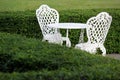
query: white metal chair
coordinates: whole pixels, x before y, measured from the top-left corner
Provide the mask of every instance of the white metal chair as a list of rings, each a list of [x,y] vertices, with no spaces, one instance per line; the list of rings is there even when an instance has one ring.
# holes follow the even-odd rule
[[[88,19],[87,24],[88,26],[86,30],[88,39],[89,40],[85,43],[80,43],[75,45],[75,48],[79,49],[84,50],[93,54],[95,54],[98,48],[100,48],[101,52],[102,50],[102,55],[105,56],[106,54],[106,50],[104,46],[104,42],[105,40],[109,29],[112,21],[112,17],[106,12],[102,12],[100,13],[95,17],[90,17],[92,18]]]
[[[55,43],[60,44],[62,45],[63,41],[60,33],[58,29],[56,28],[51,28],[47,26],[48,24],[59,23],[59,14],[55,9],[51,8],[47,5],[42,5],[36,10],[36,14],[38,21],[39,25],[43,35],[43,40],[41,41],[47,41],[51,43]]]

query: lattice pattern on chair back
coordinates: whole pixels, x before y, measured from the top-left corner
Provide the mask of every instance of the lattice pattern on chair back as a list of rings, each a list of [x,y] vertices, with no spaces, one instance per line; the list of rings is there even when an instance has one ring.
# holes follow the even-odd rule
[[[59,16],[58,12],[54,9],[53,9],[46,5],[42,5],[39,7],[40,8],[36,10],[36,14],[38,21],[39,24],[42,31],[43,36],[45,36],[47,34],[53,34],[58,32],[59,31],[55,28],[51,28],[47,26],[47,24],[58,23],[59,21]]]
[[[95,17],[90,18],[87,22],[88,26],[89,25],[87,29],[88,42],[93,43],[98,43],[103,44],[105,40],[107,34],[111,23],[112,22],[112,18],[109,14],[105,12],[102,12],[100,13]]]

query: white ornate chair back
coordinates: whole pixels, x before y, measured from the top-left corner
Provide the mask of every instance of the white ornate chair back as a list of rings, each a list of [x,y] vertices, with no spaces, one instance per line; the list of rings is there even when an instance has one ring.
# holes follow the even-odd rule
[[[112,23],[112,18],[109,14],[105,12],[102,12],[100,13],[95,17],[90,18],[87,22],[88,26],[89,25],[87,29],[87,32],[88,42],[94,44],[99,44],[97,45],[101,44],[100,45],[103,44],[104,44],[105,39],[107,35],[108,31],[110,27],[111,21]]]
[[[59,21],[59,16],[58,12],[54,9],[49,7],[49,6],[46,5],[42,5],[39,7],[40,8],[36,10],[36,14],[38,21],[39,24],[44,38],[46,35],[58,33],[59,30],[55,28],[51,28],[47,26],[47,24],[58,23]]]
[[[83,50],[84,50],[93,54],[95,54],[98,48],[102,51],[102,55],[105,56],[106,54],[106,50],[104,46],[104,42],[105,40],[109,29],[112,21],[112,17],[106,12],[102,12],[100,13],[96,16],[94,17],[90,17],[92,18],[88,19],[87,24],[88,25],[86,30],[87,34],[88,40],[86,43],[82,43],[76,44],[75,48],[77,48]]]

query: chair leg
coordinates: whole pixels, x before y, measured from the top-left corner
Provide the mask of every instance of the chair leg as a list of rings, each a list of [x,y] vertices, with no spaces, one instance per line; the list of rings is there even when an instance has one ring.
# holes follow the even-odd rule
[[[66,41],[66,46],[69,47],[71,47],[71,43],[68,37]]]
[[[46,41],[43,37],[42,41]]]
[[[100,50],[102,51],[102,56],[106,56],[106,50],[104,46],[102,46],[104,45],[100,46]]]
[[[69,47],[71,47],[71,42],[69,38],[67,37],[62,37],[62,40],[66,42],[66,46]]]

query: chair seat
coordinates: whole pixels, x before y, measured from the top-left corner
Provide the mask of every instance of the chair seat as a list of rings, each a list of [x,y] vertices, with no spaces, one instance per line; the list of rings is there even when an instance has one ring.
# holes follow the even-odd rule
[[[85,43],[80,43],[75,45],[76,50],[77,49],[80,49],[88,52],[92,54],[95,54],[96,53],[98,48],[101,48],[99,49],[103,52],[102,55],[105,56],[106,54],[106,50],[103,44],[97,43],[91,43],[87,42]]]
[[[43,39],[43,41],[47,40],[49,43],[53,43],[60,44],[62,45],[63,41],[62,40],[61,34],[60,33],[56,33],[54,34],[46,34]]]
[[[93,44],[86,42],[88,43],[80,43],[75,45],[75,48],[83,50],[88,52],[92,54],[95,54],[96,53],[96,49],[100,47],[99,46],[98,44]]]

